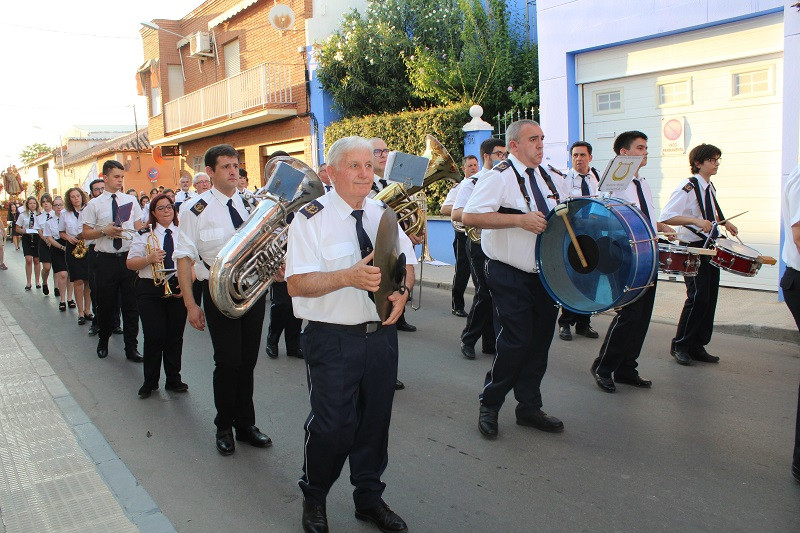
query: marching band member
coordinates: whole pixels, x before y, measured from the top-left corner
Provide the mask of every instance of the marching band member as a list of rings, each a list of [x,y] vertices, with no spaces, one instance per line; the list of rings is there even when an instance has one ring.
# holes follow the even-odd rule
[[[191,198],[192,194],[190,190],[191,180],[189,176],[184,175],[180,178],[179,182],[180,186],[180,190],[175,194],[175,209],[179,210],[181,204]]]
[[[333,185],[328,175],[327,168],[327,163],[323,163],[318,166],[317,173],[320,179],[323,183],[326,193],[333,189]]]
[[[78,236],[82,230],[79,220],[80,213],[87,203],[87,197],[84,191],[76,187],[69,189],[65,195],[66,199],[66,212],[61,218],[59,229],[60,236],[66,243],[65,255],[69,279],[72,283],[79,316],[77,325],[84,325],[87,320],[92,320],[91,307],[91,296],[88,281],[88,249],[82,259],[74,256],[75,248],[79,241]],[[84,242],[84,246],[88,247],[88,244]]]
[[[544,134],[538,123],[531,120],[520,120],[511,124],[506,131],[506,142],[511,155],[479,178],[462,214],[463,224],[482,229],[481,246],[487,257],[486,280],[495,310],[496,353],[491,370],[487,373],[480,399],[479,430],[485,437],[494,438],[498,435],[498,414],[508,392],[513,388],[517,400],[516,415],[517,424],[549,432],[563,432],[564,426],[561,420],[543,413],[540,385],[546,371],[549,349],[554,332],[557,315],[555,303],[546,291],[536,269],[535,253],[536,235],[546,230],[545,215],[555,207],[564,193],[541,166]]]
[[[785,183],[782,198],[783,228],[785,237],[782,250],[782,259],[787,267],[781,279],[780,284],[786,304],[795,320],[798,330],[800,330],[800,164],[790,174]],[[792,469],[792,474],[795,480],[800,484],[800,387],[798,393],[798,402],[796,414]]]
[[[136,307],[136,296],[133,285],[134,274],[127,268],[125,263],[131,240],[123,237],[123,230],[137,230],[142,227],[140,206],[134,197],[121,192],[125,171],[122,164],[114,160],[106,160],[102,168],[104,191],[100,195],[90,200],[79,216],[79,221],[83,226],[81,237],[85,239],[95,239],[95,276],[100,330],[96,354],[102,359],[108,356],[108,342],[113,330],[113,322],[117,307],[118,295],[121,295],[121,303],[124,341],[126,358],[133,362],[143,362],[142,357],[137,348],[138,324],[139,317]]]
[[[247,172],[245,169],[240,167],[238,170],[239,176],[237,184],[237,191],[241,198],[249,215],[257,203],[256,199],[251,197],[249,189],[248,190],[249,182]]]
[[[640,376],[637,369],[639,356],[648,330],[655,300],[657,278],[654,277],[652,286],[636,301],[617,310],[615,316],[610,325],[598,356],[592,364],[590,369],[599,388],[606,392],[616,392],[615,382],[627,384],[642,388],[648,388],[652,385],[651,381]],[[625,191],[617,196],[635,205],[640,209],[655,231],[668,233],[674,231],[671,227],[657,221],[650,188],[646,180],[638,173],[647,163],[647,136],[639,131],[628,131],[620,134],[614,141],[614,152],[618,155],[644,156],[634,178]]]
[[[361,137],[347,137],[337,141],[330,147],[327,157],[329,173],[336,189],[301,209],[290,226],[286,276],[297,316],[310,321],[301,336],[307,371],[311,412],[305,424],[304,474],[299,483],[304,496],[302,526],[306,532],[327,532],[326,498],[330,488],[339,476],[345,461],[349,458],[356,519],[373,521],[382,531],[407,532],[406,523],[386,505],[382,498],[385,485],[380,478],[388,463],[388,436],[398,361],[396,323],[408,297],[408,290],[389,295],[393,308],[388,319],[381,324],[372,297],[378,287],[381,276],[379,269],[371,265],[378,226],[384,208],[382,204],[367,198],[373,182],[373,157],[371,144]],[[398,229],[398,244],[409,262],[406,268],[406,283],[413,282],[415,258],[410,240]]]
[[[587,141],[575,141],[570,148],[572,167],[567,173],[564,179],[571,197],[596,196],[599,182],[599,177],[596,170],[590,166],[592,159],[592,146]],[[561,315],[558,320],[560,338],[567,341],[572,340],[570,326],[575,325],[576,334],[594,339],[600,336],[590,325],[590,315],[577,313],[562,308]]]
[[[300,343],[300,334],[303,321],[295,316],[291,298],[288,293],[287,284],[284,278],[285,272],[285,264],[276,275],[274,280],[270,287],[270,321],[268,331],[266,350],[267,355],[273,359],[279,357],[279,350],[278,343],[283,332],[288,357],[304,358]]]
[[[460,317],[466,317],[464,295],[470,276],[470,267],[466,241],[467,237],[465,233],[460,231],[454,231],[453,247],[455,260],[455,265],[451,293],[451,314]],[[462,168],[465,175],[464,179],[451,188],[440,208],[440,214],[444,216],[450,216],[458,193],[463,183],[479,171],[478,161],[475,156],[469,155],[462,158]]]
[[[180,213],[178,236],[173,257],[177,263],[179,284],[183,288],[191,288],[194,270],[202,283],[204,313],[195,300],[191,290],[181,289],[189,323],[201,332],[208,325],[214,352],[213,392],[217,413],[214,422],[217,429],[215,439],[218,452],[222,455],[231,455],[235,450],[233,428],[237,440],[249,442],[252,446],[265,447],[272,445],[271,439],[256,427],[253,394],[254,381],[253,374],[257,362],[265,311],[265,295],[254,303],[247,313],[236,319],[229,318],[218,309],[209,293],[208,280],[210,265],[218,253],[248,216],[240,195],[236,193],[239,160],[237,151],[231,145],[217,145],[208,149],[204,157],[206,171],[213,184],[213,188],[187,201]]]
[[[709,179],[718,173],[722,151],[713,145],[700,144],[689,153],[689,163],[694,176],[682,181],[673,192],[662,212],[661,218],[664,223],[681,226],[678,230],[678,238],[682,246],[703,247],[707,237],[714,238],[718,236],[717,228],[711,224],[724,220],[716,196],[716,191]],[[672,341],[671,354],[680,365],[690,365],[692,360],[713,363],[719,363],[719,357],[710,354],[704,349],[711,339],[719,286],[720,269],[710,264],[710,256],[700,256],[701,263],[696,276],[683,276],[687,291],[687,297],[679,321],[676,334]],[[723,225],[731,235],[736,236],[738,231],[735,225],[726,221]]]
[[[196,195],[199,195],[212,188],[211,182],[208,176],[205,172],[198,172],[193,178],[193,182],[195,189]],[[196,265],[195,267],[194,280],[192,286],[192,292],[196,303],[199,307],[202,302],[202,282],[197,279]]]
[[[55,293],[60,298],[59,309],[62,312],[66,311],[67,305],[65,298],[69,297],[66,259],[64,253],[66,248],[65,243],[60,237],[58,229],[60,225],[63,212],[64,202],[62,197],[56,196],[53,201],[53,210],[52,217],[44,223],[42,230],[42,239],[46,241],[51,255]],[[71,307],[76,306],[70,298]]]
[[[17,251],[20,249],[21,241],[21,237],[23,233],[20,233],[17,229],[16,221],[20,213],[20,209],[18,201],[15,200],[9,203],[8,213],[7,220],[12,222],[12,238],[15,248]]]
[[[38,253],[38,246],[39,236],[36,226],[36,218],[40,212],[39,201],[32,196],[27,198],[25,205],[26,209],[19,214],[16,223],[17,230],[22,236],[22,246],[26,264],[27,285],[25,287],[26,292],[31,290],[31,278],[33,272],[35,274],[36,288],[41,288],[40,281],[40,265]]]
[[[467,239],[467,253],[475,291],[472,305],[467,318],[467,322],[461,334],[461,342],[460,347],[462,355],[468,359],[475,359],[475,348],[478,338],[482,338],[482,352],[488,354],[495,354],[495,334],[492,299],[487,286],[485,276],[485,264],[487,258],[482,249],[481,244]],[[462,221],[463,211],[469,200],[479,179],[497,163],[507,158],[508,152],[504,142],[494,137],[481,142],[480,152],[483,163],[481,170],[469,179],[464,179],[454,204],[451,219],[459,222]]]
[[[138,279],[136,284],[137,302],[144,336],[143,361],[144,382],[138,392],[139,397],[143,399],[149,397],[152,391],[158,388],[162,359],[166,378],[165,389],[177,392],[188,392],[188,385],[182,382],[180,373],[183,337],[187,314],[174,273],[175,267],[173,257],[178,230],[174,204],[165,194],[159,194],[150,203],[148,226],[141,229],[134,235],[126,262],[127,268],[137,271]],[[166,290],[163,284],[156,285],[153,270],[160,267],[166,270],[164,281],[172,292],[171,296],[165,297]],[[152,240],[158,240],[158,246],[148,248]]]
[[[52,266],[52,260],[49,243],[44,239],[43,230],[47,222],[53,217],[52,206],[52,198],[47,192],[41,195],[39,202],[43,211],[36,217],[36,223],[35,227],[39,236],[38,243],[38,255],[41,268],[42,284],[41,288],[42,292],[45,296],[49,295],[48,279]],[[56,293],[59,288],[56,287]]]

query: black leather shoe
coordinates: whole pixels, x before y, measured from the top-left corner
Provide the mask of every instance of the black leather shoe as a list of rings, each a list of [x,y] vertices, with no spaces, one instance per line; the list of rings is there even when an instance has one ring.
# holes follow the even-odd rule
[[[461,343],[460,347],[463,357],[470,360],[474,360],[476,357],[474,347],[469,346],[462,342]]]
[[[98,328],[93,325],[90,325],[90,327],[88,331],[88,336],[94,336],[98,334]]]
[[[270,344],[266,344],[266,353],[270,358],[274,359],[278,358],[279,354],[279,349],[277,345]]]
[[[303,500],[303,506],[302,525],[304,533],[329,533],[325,505],[319,505]]]
[[[463,309],[455,309],[451,311],[453,315],[454,315],[458,317],[464,317],[468,316],[468,313]]]
[[[236,428],[236,440],[247,442],[253,446],[262,448],[271,446],[272,442],[270,438],[259,430],[255,425],[243,428]]]
[[[145,399],[151,396],[152,391],[157,390],[159,385],[150,385],[146,383],[138,390],[138,395],[141,399]]]
[[[137,349],[133,349],[131,350],[127,350],[125,351],[126,355],[126,358],[131,361],[136,363],[140,363],[144,361],[142,356]]]
[[[559,329],[559,335],[560,339],[567,341],[573,340],[572,339],[572,335],[569,326],[561,326]]]
[[[54,287],[54,296],[56,297],[60,297],[60,292],[58,288],[56,287]]]
[[[590,325],[585,328],[580,328],[576,326],[576,334],[579,335],[584,336],[588,338],[594,339],[599,338],[598,332],[594,330]]]
[[[696,361],[704,362],[709,363],[718,363],[720,359],[718,356],[714,356],[708,353],[705,348],[701,348],[697,351],[689,354],[691,358]]]
[[[689,353],[679,348],[673,347],[671,350],[671,355],[677,360],[678,364],[686,366],[691,365],[691,358]]]
[[[47,284],[45,283],[46,284],[42,284],[42,293],[45,295],[49,295],[49,289]]]
[[[540,409],[531,416],[523,417],[518,416],[516,421],[518,425],[524,426],[533,427],[542,431],[555,433],[564,431],[564,426],[562,422],[555,417],[549,416]]]
[[[97,354],[99,358],[106,358],[108,355],[108,349],[107,340],[104,342],[102,341],[98,343],[97,350]]]
[[[403,390],[405,387],[404,383],[398,379],[396,379],[395,388],[395,390]]]
[[[604,377],[600,375],[595,371],[592,371],[592,374],[599,388],[605,392],[611,393],[615,392],[616,388],[613,380],[609,377]]]
[[[406,321],[402,321],[397,323],[397,327],[398,331],[413,332],[417,331],[417,327],[412,325]]]
[[[369,521],[373,522],[382,532],[399,533],[405,533],[409,530],[406,524],[396,513],[391,510],[382,499],[377,506],[369,509],[355,509],[355,517],[360,520]]]
[[[650,388],[652,385],[652,381],[643,378],[637,374],[638,375],[633,376],[615,375],[614,380],[618,383],[622,383],[632,385],[636,387],[645,388]]]
[[[218,430],[216,433],[216,446],[219,453],[224,456],[228,456],[234,453],[235,449],[235,444],[231,428],[224,430]]]
[[[496,438],[498,434],[498,411],[489,408],[481,404],[479,414],[479,429],[481,433],[488,438]]]
[[[188,385],[180,381],[175,382],[169,382],[165,384],[165,390],[182,393],[183,392],[187,392],[189,389]]]
[[[124,332],[122,328],[123,327],[117,326],[112,331],[113,334],[122,335]]]
[[[287,348],[287,357],[292,357],[297,358],[304,359],[304,356],[302,351],[300,347],[296,347],[294,348],[290,348],[292,349]]]
[[[85,325],[86,321],[85,317],[81,316],[80,316],[78,320],[78,325],[80,326]]]

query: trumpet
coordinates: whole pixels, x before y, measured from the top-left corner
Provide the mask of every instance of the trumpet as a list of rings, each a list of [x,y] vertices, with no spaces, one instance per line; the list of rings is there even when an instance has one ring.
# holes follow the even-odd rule
[[[120,238],[127,240],[131,240],[137,231],[137,230],[133,229],[123,228],[118,229],[122,229],[123,233]],[[102,229],[106,227],[106,225],[88,223],[84,223],[94,229]]]
[[[159,286],[164,286],[164,291],[163,298],[174,296],[169,281],[174,275],[176,269],[166,269],[163,260],[158,262],[151,264],[151,269],[154,285]],[[159,240],[153,229],[152,225],[150,225],[150,232],[148,236],[146,247],[146,254],[149,255],[154,251],[159,248]]]

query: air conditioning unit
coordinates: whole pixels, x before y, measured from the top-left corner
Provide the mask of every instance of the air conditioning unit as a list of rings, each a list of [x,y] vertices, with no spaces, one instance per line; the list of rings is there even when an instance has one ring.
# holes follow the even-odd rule
[[[201,59],[214,57],[212,50],[210,36],[208,32],[198,32],[190,36],[190,57],[196,57]]]

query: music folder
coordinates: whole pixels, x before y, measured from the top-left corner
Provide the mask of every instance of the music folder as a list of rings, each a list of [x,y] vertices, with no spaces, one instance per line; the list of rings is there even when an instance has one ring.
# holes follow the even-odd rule
[[[629,186],[640,166],[644,156],[638,156],[618,155],[609,161],[601,177],[598,187],[599,192],[615,193],[625,191]]]
[[[407,189],[412,186],[421,187],[423,184],[428,165],[430,161],[428,158],[391,150],[388,155],[384,175],[387,180],[402,183]]]
[[[284,201],[290,201],[294,199],[306,175],[301,171],[284,162],[279,162],[266,187],[268,193],[275,195]]]

